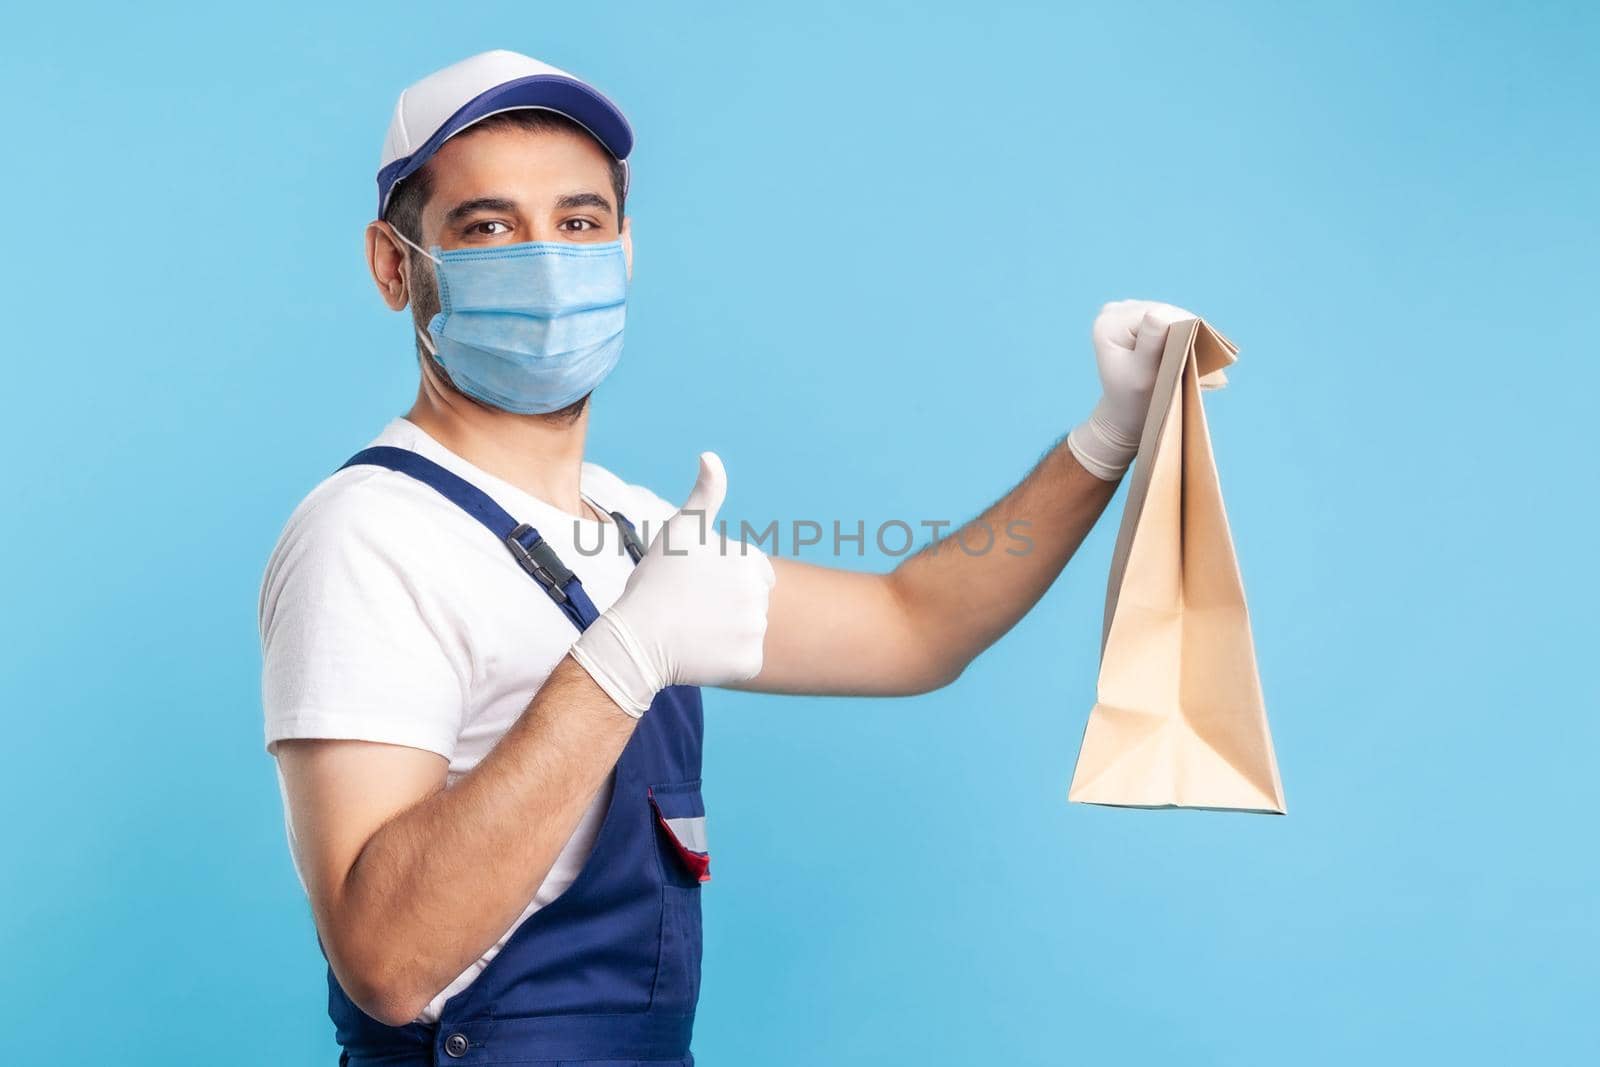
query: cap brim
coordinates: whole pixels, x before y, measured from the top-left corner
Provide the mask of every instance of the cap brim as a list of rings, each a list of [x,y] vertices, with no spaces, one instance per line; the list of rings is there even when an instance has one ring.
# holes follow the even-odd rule
[[[575,79],[558,75],[535,75],[499,84],[472,99],[451,115],[427,141],[411,154],[396,159],[378,172],[380,219],[395,185],[421,168],[449,138],[492,115],[507,111],[534,108],[554,111],[576,121],[590,133],[618,160],[626,160],[633,146],[633,134],[627,120],[613,104],[596,90]]]

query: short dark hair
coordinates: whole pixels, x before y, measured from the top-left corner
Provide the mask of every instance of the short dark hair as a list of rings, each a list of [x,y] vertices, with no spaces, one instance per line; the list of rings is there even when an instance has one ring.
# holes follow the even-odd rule
[[[420,224],[422,212],[431,194],[431,161],[395,186],[381,219],[412,240],[421,242]],[[475,124],[457,136],[510,127],[530,132],[561,130],[580,134],[601,143],[580,124],[564,115],[549,110],[523,108],[493,115]],[[611,181],[616,201],[616,217],[619,228],[623,217],[627,177],[625,165],[601,145],[609,160]]]

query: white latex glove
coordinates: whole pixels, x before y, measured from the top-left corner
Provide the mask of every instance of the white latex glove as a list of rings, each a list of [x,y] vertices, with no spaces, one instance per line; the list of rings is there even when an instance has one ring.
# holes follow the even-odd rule
[[[1068,446],[1082,465],[1095,476],[1108,481],[1118,481],[1136,455],[1168,329],[1173,322],[1198,317],[1175,305],[1143,300],[1122,300],[1103,305],[1090,331],[1104,394],[1088,419],[1069,433]]]
[[[630,575],[620,598],[579,637],[570,654],[623,710],[639,718],[660,690],[672,685],[724,685],[752,678],[761,669],[769,596],[776,575],[763,552],[738,540],[725,540],[713,526],[728,485],[722,461],[714,452],[701,453],[698,479],[683,507],[666,521]]]

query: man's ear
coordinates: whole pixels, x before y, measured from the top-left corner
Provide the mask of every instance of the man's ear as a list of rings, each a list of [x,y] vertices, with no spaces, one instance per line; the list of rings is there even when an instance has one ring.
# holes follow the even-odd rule
[[[365,233],[366,254],[370,273],[384,301],[391,310],[403,310],[409,302],[409,284],[406,272],[408,261],[406,248],[394,234],[388,223],[374,220],[367,227]]]
[[[633,261],[633,250],[631,234],[631,216],[624,216],[620,232],[620,238],[622,242],[624,251],[628,278],[631,282],[631,277]]]

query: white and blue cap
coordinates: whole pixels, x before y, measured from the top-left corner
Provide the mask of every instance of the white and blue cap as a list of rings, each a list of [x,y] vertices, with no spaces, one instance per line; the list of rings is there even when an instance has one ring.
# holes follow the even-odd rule
[[[633,145],[633,132],[622,112],[599,91],[573,75],[525,55],[505,50],[495,50],[476,55],[426,76],[400,93],[385,141],[377,178],[380,219],[397,184],[420,169],[449,138],[496,113],[520,109],[543,109],[561,114],[581,125],[624,166]]]

